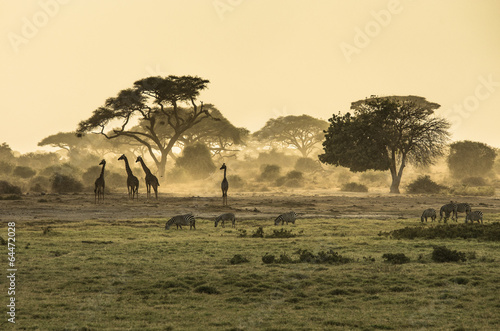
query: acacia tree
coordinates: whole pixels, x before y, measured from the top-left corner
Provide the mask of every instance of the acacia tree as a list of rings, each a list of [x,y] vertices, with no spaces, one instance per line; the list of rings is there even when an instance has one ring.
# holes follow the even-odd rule
[[[280,117],[268,120],[263,128],[253,134],[256,139],[261,142],[278,143],[285,147],[291,147],[296,149],[301,153],[303,157],[307,157],[314,149],[318,143],[322,141],[324,137],[323,131],[328,127],[328,122],[307,115],[303,115],[297,116],[291,115],[284,117]]]
[[[352,171],[357,172],[369,170],[390,170],[392,181],[390,189],[390,193],[399,193],[399,187],[405,166],[409,163],[425,166],[433,163],[437,157],[443,155],[443,148],[449,136],[448,130],[450,125],[446,120],[434,117],[434,110],[441,106],[437,104],[429,102],[422,97],[412,96],[393,96],[389,97],[374,97],[358,101],[352,103],[351,108],[355,114],[335,115],[329,120],[330,125],[326,133],[323,145],[325,153],[319,156],[320,162],[347,167]]]
[[[453,176],[459,178],[478,176],[476,177],[482,177],[492,169],[495,161],[496,153],[494,149],[483,143],[470,141],[459,141],[450,145],[450,151],[447,160],[448,167]]]
[[[201,102],[197,105],[197,98],[200,92],[206,88],[209,81],[198,77],[188,76],[171,76],[165,77],[150,77],[136,81],[133,87],[119,92],[117,96],[107,99],[104,105],[95,110],[90,118],[80,123],[76,132],[81,134],[96,131],[109,139],[120,137],[127,137],[145,146],[150,156],[156,164],[160,176],[164,175],[168,155],[182,134],[205,118],[211,117],[210,109]],[[164,140],[159,133],[166,125],[171,130],[171,134]],[[138,125],[133,125],[134,119],[139,120],[143,129],[138,131]],[[119,124],[110,130],[109,126]],[[189,105],[189,109],[180,106]]]

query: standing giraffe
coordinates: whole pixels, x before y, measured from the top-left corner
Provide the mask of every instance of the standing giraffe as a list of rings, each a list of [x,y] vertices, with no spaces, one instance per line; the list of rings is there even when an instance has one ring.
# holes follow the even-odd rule
[[[117,159],[119,160],[124,160],[125,164],[126,171],[128,176],[127,179],[127,186],[129,198],[134,199],[134,195],[138,200],[138,195],[139,181],[137,177],[133,175],[132,171],[129,165],[129,163],[127,158],[124,154]]]
[[[151,191],[151,187],[153,187],[155,194],[156,199],[158,199],[158,190],[159,182],[156,176],[153,175],[149,169],[145,164],[141,156],[138,156],[136,162],[140,162],[143,169],[146,175],[145,179],[147,191],[147,198],[151,197],[150,196]]]
[[[220,170],[224,170],[224,177],[221,183],[222,194],[223,200],[223,206],[226,205],[227,207],[227,196],[228,186],[228,181],[226,177],[226,170],[227,168],[224,162],[222,166],[220,169]]]
[[[101,200],[100,199],[104,200],[104,191],[105,187],[104,172],[106,162],[104,159],[98,164],[103,166],[102,167],[100,175],[96,180],[95,183],[95,187],[94,191],[95,195],[95,203],[96,203]]]

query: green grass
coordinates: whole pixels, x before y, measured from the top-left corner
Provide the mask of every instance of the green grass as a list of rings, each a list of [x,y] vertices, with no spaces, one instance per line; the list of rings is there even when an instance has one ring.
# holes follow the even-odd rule
[[[164,220],[139,219],[131,221],[37,222],[16,222],[17,304],[16,326],[28,330],[136,329],[155,330],[312,330],[352,329],[375,330],[429,329],[500,329],[500,296],[500,243],[473,239],[395,239],[377,234],[412,226],[426,227],[419,220],[329,219],[298,219],[297,224],[284,227],[301,235],[291,238],[265,238],[239,237],[239,228],[253,234],[262,225],[266,234],[282,228],[260,220],[241,221],[237,229],[214,228],[210,220],[197,220],[197,230],[164,230]],[[265,264],[261,260],[265,254],[284,255],[297,259],[299,250],[306,250],[314,255],[332,250],[353,261],[342,264],[307,263]],[[469,258],[464,262],[437,263],[432,260],[433,248],[438,245],[466,253]],[[410,261],[404,264],[394,264],[381,257],[385,254],[404,254]],[[231,260],[237,253],[250,262],[231,264]],[[1,265],[7,266],[7,253],[1,256]],[[7,329],[7,322],[5,317],[0,323],[0,328]],[[3,289],[7,281],[4,276],[0,281]]]

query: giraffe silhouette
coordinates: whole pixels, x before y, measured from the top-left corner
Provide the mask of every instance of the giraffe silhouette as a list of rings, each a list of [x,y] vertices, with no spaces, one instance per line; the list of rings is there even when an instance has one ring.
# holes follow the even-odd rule
[[[156,176],[153,175],[149,169],[145,164],[141,156],[138,156],[136,162],[140,162],[143,169],[145,173],[145,179],[147,191],[147,198],[149,198],[151,193],[151,187],[153,187],[155,194],[156,199],[158,199],[158,190],[159,182]]]
[[[227,207],[227,193],[229,185],[228,186],[228,181],[226,177],[226,172],[227,168],[224,162],[222,166],[220,169],[220,170],[224,170],[224,177],[221,183],[222,194],[223,200],[223,206],[226,205]]]
[[[129,165],[129,163],[127,158],[124,154],[117,159],[119,160],[124,160],[125,164],[126,171],[128,176],[127,179],[127,186],[129,198],[134,199],[135,196],[138,200],[138,195],[139,181],[137,177],[133,175],[132,171]]]
[[[96,178],[94,191],[95,195],[95,203],[99,202],[101,199],[104,200],[104,191],[105,187],[104,172],[106,162],[104,159],[98,164],[103,166],[102,167],[100,175],[97,179]]]

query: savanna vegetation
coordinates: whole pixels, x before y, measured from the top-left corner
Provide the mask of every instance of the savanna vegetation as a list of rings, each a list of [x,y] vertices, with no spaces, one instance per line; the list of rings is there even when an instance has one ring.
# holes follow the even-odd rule
[[[236,229],[213,227],[213,220],[198,218],[196,230],[164,230],[165,218],[142,218],[127,220],[26,220],[18,223],[16,232],[18,280],[16,325],[28,330],[134,329],[161,330],[310,330],[328,329],[399,330],[406,329],[491,330],[500,328],[498,286],[500,279],[500,238],[497,233],[493,239],[415,235],[410,239],[399,234],[414,228],[417,233],[444,232],[441,228],[419,222],[415,219],[334,219],[318,218],[298,219],[295,225],[275,226],[268,220],[253,218],[238,221]],[[465,232],[487,225],[462,226]],[[488,220],[498,219],[499,214],[488,214]],[[2,265],[8,263],[4,254],[0,257]],[[8,324],[4,318],[0,323],[4,328]],[[261,231],[262,236],[250,235]],[[249,235],[241,236],[243,230]]]

